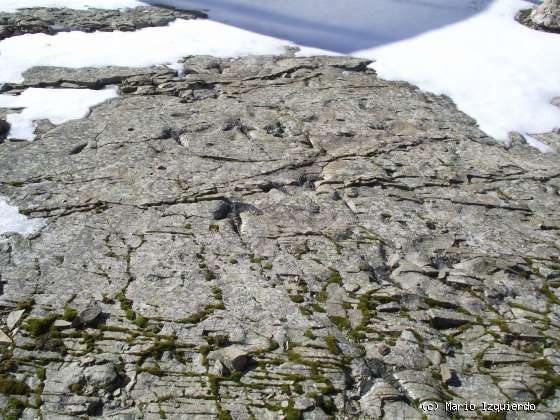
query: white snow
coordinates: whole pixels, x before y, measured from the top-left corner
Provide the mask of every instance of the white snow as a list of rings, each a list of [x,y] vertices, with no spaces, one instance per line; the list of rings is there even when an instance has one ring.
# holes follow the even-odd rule
[[[354,54],[376,59],[375,67],[380,77],[393,80],[405,80],[431,92],[449,95],[461,110],[475,118],[483,131],[499,140],[505,141],[510,130],[528,133],[544,132],[560,126],[560,108],[550,105],[551,98],[560,95],[560,39],[558,35],[531,30],[517,23],[513,18],[518,9],[530,7],[530,3],[518,0],[497,0],[483,12],[464,21],[396,43],[359,51]]]
[[[0,54],[2,58],[0,66],[0,82],[19,82],[23,80],[22,73],[32,66],[99,67],[110,65],[136,67],[174,63],[181,58],[188,55],[206,54],[222,57],[232,57],[251,54],[277,54],[285,52],[285,46],[295,46],[293,43],[254,33],[209,20],[177,20],[164,27],[147,28],[132,32],[102,32],[86,33],[75,31],[54,35],[34,34],[8,38],[0,43]]]
[[[145,5],[144,2],[132,0],[1,0],[0,7],[0,11],[8,12],[12,12],[20,8],[39,7],[64,7],[76,9],[98,8],[103,9],[114,9],[130,7],[135,7]]]
[[[525,135],[525,138],[528,144],[533,147],[536,148],[543,153],[553,153],[556,151],[552,147],[533,137],[529,135]]]
[[[1,196],[0,198],[0,235],[7,233],[18,233],[24,235],[29,235],[34,233],[43,227],[45,223],[42,219],[28,219],[23,215],[20,214],[17,207],[9,205]]]
[[[11,113],[7,115],[7,120],[11,125],[11,129],[7,138],[34,140],[34,128],[33,121],[41,119],[48,119],[54,124],[60,124],[70,120],[84,118],[89,112],[92,107],[118,95],[115,87],[101,90],[77,89],[58,89],[32,88],[26,89],[20,96],[0,95],[0,107],[9,108],[24,108],[20,113]]]

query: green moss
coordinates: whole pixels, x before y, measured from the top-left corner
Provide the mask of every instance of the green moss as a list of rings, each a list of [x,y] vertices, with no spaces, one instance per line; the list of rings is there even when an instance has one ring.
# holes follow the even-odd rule
[[[205,281],[210,281],[215,279],[216,277],[216,276],[212,271],[208,270],[206,270],[204,277]]]
[[[236,258],[232,257],[230,258],[229,258],[228,262],[231,264],[237,264],[238,262]]]
[[[305,316],[309,316],[313,314],[313,313],[310,309],[305,307],[306,306],[299,306],[298,308],[301,314]]]
[[[502,319],[493,319],[492,321],[495,325],[499,327],[500,331],[505,332],[509,332],[509,328],[507,322]]]
[[[232,418],[229,411],[228,411],[224,409],[220,408],[218,412],[218,419],[221,420],[232,420]]]
[[[36,375],[39,380],[44,381],[46,377],[46,369],[42,367],[39,367],[36,371]]]
[[[133,322],[135,325],[142,329],[146,328],[146,327],[148,324],[148,319],[147,319],[141,315],[137,317]]]
[[[73,383],[68,386],[70,392],[77,395],[81,395],[83,392],[83,388],[82,384],[78,383]]]
[[[219,232],[220,230],[220,226],[217,224],[212,224],[211,226],[210,224],[209,230],[215,232]]]
[[[2,419],[9,420],[15,420],[19,419],[22,413],[25,408],[25,404],[21,401],[14,397],[8,397],[6,403],[4,407],[0,407],[0,414]]]
[[[340,353],[339,349],[336,343],[336,339],[332,336],[328,336],[324,337],[328,349],[331,354],[336,355]]]
[[[137,353],[141,357],[137,362],[139,366],[149,357],[151,357],[156,360],[160,360],[164,352],[168,351],[172,353],[176,351],[177,346],[175,341],[175,337],[171,337],[170,339],[161,340],[157,341],[150,347],[141,352]]]
[[[303,357],[293,350],[289,350],[287,353],[288,359],[292,362],[300,364],[303,364]]]
[[[316,303],[312,303],[314,304],[311,304],[313,311],[320,313],[325,313],[325,309],[320,305]]]
[[[351,328],[351,324],[349,320],[347,318],[339,316],[329,316],[329,318],[339,329],[344,330],[350,330]]]
[[[28,332],[32,335],[36,337],[47,333],[56,319],[57,319],[57,315],[51,314],[46,317],[42,318],[28,318],[23,326]]]
[[[285,420],[303,420],[303,416],[301,411],[296,409],[292,407],[288,407],[285,411]]]
[[[0,374],[0,393],[7,395],[28,395],[31,391],[28,385],[24,382],[17,380],[13,375],[9,374]]]
[[[329,268],[330,272],[331,272],[328,278],[327,279],[327,284],[335,283],[336,284],[342,285],[342,278],[338,270],[337,270],[333,268]]]
[[[274,339],[270,339],[269,341],[269,345],[268,352],[273,351],[279,348],[280,347],[279,343],[275,340]]]
[[[304,336],[307,338],[314,340],[316,337],[313,333],[312,329],[310,328],[309,328],[305,331]]]
[[[208,375],[209,386],[211,394],[216,398],[218,398],[219,394],[219,388],[220,378],[214,375]]]
[[[544,358],[540,358],[529,362],[529,365],[534,368],[540,370],[544,370],[548,372],[552,372],[553,370],[553,366],[551,362],[548,359]]]
[[[143,368],[137,367],[135,372],[139,373],[143,372],[148,373],[155,376],[161,377],[165,375],[164,371],[161,368],[158,364],[154,364],[153,366],[145,367],[141,367]]]
[[[545,284],[540,290],[540,291],[547,299],[550,304],[560,305],[560,300],[557,295],[553,292],[547,284]]]
[[[133,321],[136,319],[136,315],[134,311],[132,309],[133,301],[125,297],[124,290],[119,292],[118,292],[116,296],[117,301],[119,301],[121,309],[125,312],[125,315],[128,320]]]
[[[327,290],[321,290],[318,294],[316,298],[317,300],[318,301],[322,303],[326,302],[328,298],[328,293],[325,291]]]
[[[300,295],[290,295],[290,299],[295,303],[303,303],[304,301],[304,297]]]
[[[222,296],[222,292],[220,288],[218,286],[214,286],[211,291],[215,299],[222,301],[223,300]]]
[[[365,333],[362,329],[358,328],[355,328],[354,330],[353,328],[349,334],[350,338],[357,341],[362,340],[366,338],[366,334]]]
[[[326,414],[331,415],[336,411],[336,407],[332,398],[326,395],[321,395],[316,399],[317,403],[318,406],[321,407]]]
[[[78,313],[78,312],[76,309],[66,306],[65,305],[63,315],[63,319],[70,322],[74,320],[76,317]]]
[[[456,349],[461,349],[462,347],[462,342],[454,336],[452,335],[448,335],[447,338],[447,340],[450,346]]]
[[[0,373],[13,372],[17,370],[17,365],[15,361],[12,357],[11,353],[7,353],[9,354],[2,356],[5,357],[9,357],[5,359],[0,363]]]
[[[303,389],[302,385],[298,383],[294,383],[292,387],[293,391],[298,394],[303,394]]]

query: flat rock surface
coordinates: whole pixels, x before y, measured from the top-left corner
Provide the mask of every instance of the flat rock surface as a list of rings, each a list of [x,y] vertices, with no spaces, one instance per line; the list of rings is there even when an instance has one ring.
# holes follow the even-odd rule
[[[4,348],[3,376],[16,382],[25,406],[6,405],[5,411],[46,418],[207,418],[263,419],[296,418],[421,418],[420,401],[488,402],[534,401],[538,413],[517,412],[515,418],[555,418],[560,406],[559,376],[560,300],[560,166],[558,158],[517,142],[508,149],[487,136],[446,97],[425,93],[408,84],[380,80],[361,60],[338,57],[295,58],[286,56],[224,60],[211,57],[186,58],[185,74],[115,71],[122,96],[96,107],[87,118],[44,128],[34,142],[5,142],[0,145],[0,193],[29,217],[46,219],[46,227],[35,236],[5,235],[0,243],[1,304],[8,312],[25,308],[21,328],[11,334],[14,344]],[[40,68],[29,71],[35,83],[65,80],[101,86],[112,81],[110,72]],[[102,312],[88,325],[59,330],[51,326],[58,320],[70,321],[93,300]],[[211,356],[231,353],[228,349],[241,349],[248,359],[240,371],[226,369]],[[452,417],[442,409],[431,419]]]
[[[36,33],[56,34],[60,32],[77,31],[89,32],[98,31],[131,31],[147,27],[164,26],[177,19],[191,19],[207,17],[204,13],[193,11],[181,11],[170,8],[149,6],[117,10],[94,9],[78,10],[64,8],[34,8],[20,9],[13,13],[0,12],[0,40],[13,36]]]

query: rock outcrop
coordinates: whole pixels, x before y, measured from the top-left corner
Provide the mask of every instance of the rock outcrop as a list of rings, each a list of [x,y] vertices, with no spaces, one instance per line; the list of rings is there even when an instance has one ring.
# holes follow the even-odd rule
[[[408,418],[450,418],[441,403],[531,401],[538,412],[517,412],[515,418],[555,419],[560,402],[560,258],[560,167],[557,154],[542,154],[519,141],[507,148],[487,136],[446,97],[425,93],[408,84],[380,80],[362,60],[337,57],[296,58],[285,56],[224,60],[206,56],[185,59],[185,77],[149,69],[118,69],[121,97],[96,107],[87,118],[41,129],[35,142],[4,142],[0,147],[0,192],[29,217],[46,219],[46,227],[33,238],[7,234],[0,243],[3,329],[12,341],[2,347],[0,399],[5,416],[22,414],[26,418],[131,418],[239,419]],[[30,70],[27,84],[97,86],[115,82],[107,70],[42,69]],[[441,402],[438,411],[422,412],[425,402]],[[481,417],[481,412],[457,412],[458,416]]]
[[[117,10],[95,9],[76,10],[64,8],[37,8],[19,9],[14,13],[0,12],[0,40],[18,35],[38,33],[55,34],[60,32],[77,31],[89,32],[98,31],[131,31],[148,27],[164,26],[177,19],[186,19],[205,18],[206,14],[196,11],[181,11],[170,8],[148,6],[150,7],[140,7]]]
[[[560,0],[543,0],[545,1],[531,9],[521,10],[516,17],[516,19],[527,26],[540,30],[551,32],[560,33]]]

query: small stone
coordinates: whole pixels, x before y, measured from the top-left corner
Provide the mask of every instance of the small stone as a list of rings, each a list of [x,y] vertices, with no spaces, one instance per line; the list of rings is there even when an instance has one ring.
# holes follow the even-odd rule
[[[228,369],[232,370],[243,371],[247,366],[250,360],[250,357],[246,350],[241,347],[237,346],[230,346],[223,349],[219,352],[223,363]]]
[[[12,344],[12,341],[10,337],[1,330],[0,331],[0,345],[8,345]]]
[[[297,410],[304,411],[311,408],[315,405],[315,400],[310,398],[302,397],[296,397],[294,400],[294,408]]]
[[[387,262],[388,267],[393,268],[398,264],[401,258],[399,254],[397,253],[393,253],[389,258]]]
[[[379,312],[398,312],[401,308],[400,304],[396,302],[391,302],[377,306],[376,310]]]
[[[226,218],[231,209],[231,204],[225,201],[221,201],[216,204],[216,205],[212,211],[212,219],[215,220],[222,220]]]
[[[9,314],[7,318],[7,326],[9,330],[13,330],[14,328],[19,322],[23,316],[25,312],[24,308],[23,310],[14,311]]]
[[[377,348],[378,353],[384,356],[385,355],[389,354],[390,350],[390,347],[383,343],[379,343],[381,344],[378,344],[376,348]]]
[[[220,360],[216,360],[213,365],[209,370],[209,374],[222,377],[226,374],[226,369],[222,362]]]
[[[556,97],[551,100],[551,104],[555,106],[560,107],[560,97]]]
[[[333,193],[332,191],[331,198],[332,200],[337,201],[341,200],[341,198],[340,194],[336,191],[334,191]]]
[[[88,325],[94,322],[102,312],[100,307],[96,304],[92,304],[85,309],[79,313],[78,318],[80,323],[84,325]]]
[[[431,309],[428,311],[428,315],[434,328],[441,329],[451,328],[460,326],[465,324],[469,322],[474,322],[474,317],[460,313],[449,310],[437,309]]]
[[[350,293],[353,293],[359,290],[360,289],[360,285],[353,283],[346,283],[342,285],[344,289],[345,290]]]
[[[358,188],[354,187],[352,187],[346,191],[346,196],[350,198],[356,198],[360,195],[359,194]]]
[[[508,137],[510,141],[509,148],[513,147],[527,144],[527,142],[525,138],[521,133],[514,131],[513,131],[508,134]]]
[[[72,327],[72,323],[68,321],[60,319],[59,319],[54,322],[54,327],[58,329],[67,329]]]
[[[450,368],[446,365],[442,365],[440,369],[441,376],[442,378],[442,382],[447,385],[448,384],[453,381],[454,378],[456,374],[455,370]]]
[[[10,130],[10,124],[6,121],[2,119],[0,119],[0,138],[5,138],[8,134]]]

